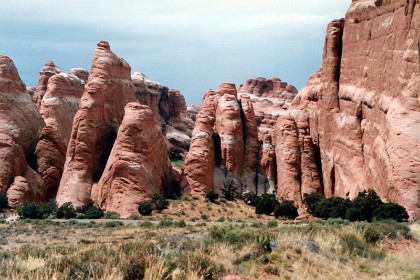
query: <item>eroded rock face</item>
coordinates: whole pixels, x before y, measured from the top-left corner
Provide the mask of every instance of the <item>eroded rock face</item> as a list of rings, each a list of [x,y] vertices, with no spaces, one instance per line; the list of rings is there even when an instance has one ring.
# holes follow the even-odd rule
[[[72,202],[75,207],[86,203],[91,197],[92,184],[99,181],[113,144],[116,138],[117,130],[123,119],[125,105],[135,101],[134,87],[131,81],[129,64],[114,54],[110,49],[108,42],[100,41],[93,54],[92,67],[81,99],[80,108],[74,118],[71,135],[67,151],[63,174],[57,196],[57,203],[62,204],[68,201]]]
[[[182,184],[183,192],[196,196],[204,195],[208,192],[214,190],[214,184],[213,175],[216,163],[215,143],[215,131],[214,127],[216,119],[215,113],[216,111],[217,93],[211,90],[206,93],[200,106],[200,109],[197,115],[193,132],[191,144],[189,151],[186,157],[183,169],[183,180]]]
[[[13,62],[10,58],[0,55],[0,141],[1,145],[0,150],[0,188],[2,192],[8,192],[11,185],[15,182],[15,186],[22,185],[21,182],[25,181],[28,185],[21,190],[22,195],[16,198],[11,200],[11,204],[20,203],[24,202],[28,197],[32,197],[27,193],[30,191],[36,194],[43,192],[42,187],[42,181],[39,176],[31,167],[36,168],[36,160],[34,155],[35,147],[38,141],[38,136],[45,124],[40,115],[31,97],[26,91],[26,87],[20,78]]]
[[[241,87],[238,93],[234,84],[228,83],[222,83],[217,91],[210,91],[206,94],[197,116],[190,151],[187,156],[184,168],[184,181],[185,189],[193,195],[205,193],[212,190],[219,192],[225,187],[226,182],[232,180],[239,191],[243,192],[250,191],[256,193],[274,192],[277,177],[275,145],[272,135],[277,117],[285,112],[297,92],[295,88],[277,79],[256,78],[248,81],[246,85]]]
[[[257,151],[257,162],[255,167],[257,171],[253,185],[250,189],[255,189],[257,193],[261,194],[265,192],[275,192],[277,184],[277,170],[275,152],[275,146],[273,133],[276,123],[278,117],[285,114],[297,92],[295,87],[277,78],[266,79],[261,77],[250,79],[238,90],[238,97],[241,101],[244,97],[251,102],[256,120],[257,132],[257,140],[258,144]],[[246,132],[246,139],[255,137],[252,133]],[[251,183],[250,181],[247,186]]]
[[[73,74],[61,73],[52,76],[48,81],[47,89],[43,96],[42,100],[39,107],[40,113],[44,120],[47,126],[53,127],[57,132],[66,145],[68,144],[72,128],[73,120],[74,117],[79,108],[80,100],[83,93],[85,82]]]
[[[170,89],[160,83],[149,80],[142,72],[135,72],[132,76],[137,100],[142,104],[149,106],[152,110],[156,118],[161,125],[164,135],[167,140],[167,145],[170,152],[171,161],[177,161],[177,156],[179,160],[183,159],[188,151],[191,141],[192,132],[194,125],[193,114],[189,115],[186,110],[186,105],[184,96],[177,89]]]
[[[105,211],[114,211],[118,213],[123,217],[127,217],[131,214],[138,214],[137,208],[139,203],[148,199],[148,194],[159,193],[165,193],[170,187],[170,165],[164,137],[151,109],[147,106],[136,103],[128,103],[125,108],[125,114],[102,177],[98,183],[93,189],[92,196],[97,204]]]
[[[312,165],[316,164],[321,173],[320,179],[324,194],[353,198],[364,189],[374,189],[383,200],[395,202],[403,205],[414,219],[420,219],[420,79],[419,38],[417,31],[420,27],[420,7],[417,1],[356,1],[352,3],[345,20],[335,20],[328,27],[321,69],[310,78],[306,86],[295,99],[290,114],[295,120],[299,134],[299,148],[311,151],[313,146],[314,160]],[[302,177],[302,192],[308,191],[303,186],[304,177]]]

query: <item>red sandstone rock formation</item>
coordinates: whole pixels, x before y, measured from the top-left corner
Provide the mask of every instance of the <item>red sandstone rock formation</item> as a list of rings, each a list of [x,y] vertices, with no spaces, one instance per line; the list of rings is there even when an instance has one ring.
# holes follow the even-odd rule
[[[321,181],[324,193],[328,196],[334,195],[353,198],[359,191],[370,188],[375,190],[383,200],[399,203],[405,207],[413,219],[420,219],[420,80],[419,37],[417,32],[420,28],[420,6],[416,0],[402,1],[368,1],[354,0],[344,20],[335,20],[328,27],[321,69],[310,78],[306,86],[295,99],[290,115],[294,117],[299,133],[299,148],[308,151],[306,162],[314,166],[317,162],[318,169],[322,171]],[[295,190],[291,193],[310,191],[302,176],[301,190]],[[282,144],[289,142],[277,130],[277,137]],[[283,119],[279,119],[278,127],[282,126]],[[279,183],[279,194],[284,191]],[[302,160],[302,167],[307,165]],[[317,152],[321,156],[317,160]]]
[[[183,192],[188,193],[194,196],[204,195],[208,192],[214,190],[214,184],[213,175],[216,163],[215,147],[214,142],[216,137],[214,128],[216,116],[215,117],[217,98],[217,93],[211,90],[206,93],[201,104],[200,109],[197,115],[193,132],[191,144],[189,151],[186,157],[183,169]]]
[[[82,96],[79,110],[75,116],[71,135],[67,151],[63,174],[57,196],[57,201],[60,205],[68,201],[72,202],[74,206],[79,206],[87,202],[91,195],[92,184],[99,181],[101,176],[117,133],[118,128],[122,121],[124,112],[124,108],[127,103],[135,101],[134,87],[130,75],[130,66],[122,59],[117,57],[111,50],[107,42],[101,40],[93,54],[92,66],[89,77]]]
[[[50,126],[56,130],[63,141],[67,146],[70,136],[74,117],[79,108],[80,100],[83,93],[85,82],[77,77],[76,75],[64,73],[60,73],[53,76],[48,80],[47,89],[43,96],[39,107],[40,113],[44,120],[47,126]]]
[[[149,107],[135,103],[129,103],[125,108],[125,113],[123,121],[119,129],[118,134],[103,174],[98,184],[94,186],[92,193],[92,197],[96,203],[104,210],[117,212],[123,217],[127,217],[131,214],[138,214],[137,208],[139,203],[148,199],[148,194],[159,193],[163,193],[170,188],[170,163],[168,157],[165,141],[160,127],[156,121],[153,113]]]
[[[34,154],[36,144],[38,140],[38,136],[45,124],[38,112],[35,105],[32,100],[31,96],[26,92],[26,88],[19,76],[16,68],[12,60],[5,56],[0,56],[0,141],[1,145],[0,150],[0,188],[2,192],[13,193],[13,190],[20,189],[20,195],[17,195],[10,199],[11,206],[23,202],[29,198],[40,199],[38,195],[43,193],[42,182],[38,174],[32,170],[31,165],[34,169],[36,165]]]
[[[224,186],[227,178],[231,179],[241,192],[249,191],[259,193],[274,192],[276,184],[276,163],[274,143],[271,135],[274,129],[276,118],[290,106],[291,101],[296,93],[296,89],[277,79],[266,80],[262,78],[250,79],[245,86],[241,87],[238,100],[235,85],[230,83],[222,83],[218,90],[207,93],[200,108],[196,120],[191,147],[184,166],[184,188],[194,195],[206,193],[211,190],[220,191]]]
[[[252,102],[253,110],[256,118],[258,130],[258,136],[257,140],[259,144],[257,150],[258,158],[256,166],[257,173],[254,185],[251,189],[255,189],[260,194],[266,192],[273,192],[276,188],[276,183],[277,171],[275,153],[275,144],[272,136],[276,121],[279,116],[285,114],[297,92],[296,88],[277,78],[267,79],[259,77],[258,78],[250,79],[243,85],[239,88],[238,95],[241,100],[244,96]]]
[[[38,81],[38,85],[35,92],[33,96],[33,99],[37,106],[39,108],[44,95],[47,89],[48,80],[54,75],[62,72],[62,71],[59,67],[55,65],[53,61],[46,61],[44,66],[40,71],[40,77]]]

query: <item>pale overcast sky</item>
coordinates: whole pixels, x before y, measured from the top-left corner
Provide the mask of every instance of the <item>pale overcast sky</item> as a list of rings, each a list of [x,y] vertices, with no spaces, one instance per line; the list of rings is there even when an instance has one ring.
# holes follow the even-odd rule
[[[142,0],[107,0],[97,1],[75,0],[66,1],[52,0],[0,0],[0,53],[8,56],[14,60],[21,77],[28,86],[37,84],[40,69],[46,60],[52,60],[65,71],[79,66],[90,70],[92,52],[99,40],[108,40],[113,51],[130,63],[133,71],[141,71],[151,79],[181,90],[189,104],[199,104],[204,93],[210,88],[216,88],[221,81],[231,81],[240,84],[252,77],[277,77],[301,89],[309,76],[320,67],[326,26],[332,19],[344,17],[352,0],[159,0],[150,1]]]

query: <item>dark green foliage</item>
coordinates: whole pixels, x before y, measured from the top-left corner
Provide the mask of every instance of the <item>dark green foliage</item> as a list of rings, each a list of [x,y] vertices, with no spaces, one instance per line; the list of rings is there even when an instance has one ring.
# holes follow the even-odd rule
[[[56,214],[57,218],[62,219],[70,219],[75,218],[77,214],[75,208],[74,210],[72,203],[70,202],[66,202],[68,203],[65,203],[59,207],[58,208]]]
[[[376,220],[380,220],[389,219],[394,220],[398,222],[402,222],[407,220],[409,218],[408,214],[406,210],[403,206],[393,203],[385,203],[380,206],[374,210],[373,215],[374,219]]]
[[[305,193],[304,196],[303,203],[305,204],[310,214],[314,215],[316,208],[317,204],[323,199],[325,199],[325,197],[319,194],[314,192],[315,193],[309,193],[311,194]]]
[[[5,194],[1,192],[0,193],[0,211],[3,210],[3,209],[8,207],[8,199],[6,195],[7,194]]]
[[[77,212],[80,213],[85,213],[92,207],[94,207],[94,203],[93,200],[89,199],[87,203],[84,205],[77,208],[76,209]]]
[[[209,191],[211,192],[206,193],[206,198],[210,200],[209,201],[214,203],[219,197],[219,195],[213,191]]]
[[[27,219],[42,219],[43,215],[42,205],[34,202],[28,202],[19,207],[17,211],[20,217]]]
[[[274,215],[276,218],[280,217],[284,217],[290,219],[294,219],[298,216],[298,212],[296,206],[294,206],[294,201],[289,200],[285,200],[276,206],[274,210]]]
[[[233,179],[229,178],[227,178],[224,183],[224,187],[221,190],[224,199],[225,198],[227,200],[232,201],[239,197],[239,192],[235,183]]]
[[[352,221],[358,220],[359,221],[366,221],[370,222],[373,217],[373,213],[377,208],[383,204],[383,203],[375,191],[371,189],[367,191],[359,192],[358,196],[352,201],[352,207],[360,210],[357,217],[355,213],[359,212],[352,210],[352,216],[345,217]]]
[[[163,210],[168,208],[169,206],[169,201],[165,200],[163,196],[162,195],[158,193],[154,193],[154,194],[149,195],[150,200],[151,198],[151,202],[154,206],[154,209],[158,210],[158,212],[161,212]]]
[[[351,203],[350,200],[339,197],[333,197],[329,198],[326,198],[322,199],[317,203],[315,208],[314,215],[317,217],[326,219],[331,218],[345,218],[346,212],[346,210],[350,207]]]
[[[48,201],[49,202],[43,203],[28,202],[17,208],[17,211],[20,217],[27,219],[39,219],[48,218],[48,216],[53,215],[54,215],[57,209],[55,198],[53,198]]]
[[[243,199],[246,204],[251,206],[256,207],[260,199],[260,197],[256,194],[252,192],[247,192],[242,195]]]
[[[347,220],[352,221],[356,221],[360,219],[363,215],[362,210],[359,208],[354,207],[350,207],[350,208],[346,210],[346,214],[345,216]]]
[[[264,214],[269,215],[274,211],[275,207],[279,204],[274,194],[271,194],[265,193],[260,196],[260,199],[257,205],[255,210],[256,212],[256,214]]]
[[[410,228],[405,224],[399,223],[394,220],[383,220],[381,221],[376,221],[372,223],[360,223],[359,227],[361,228],[364,234],[364,238],[366,242],[374,244],[386,238],[390,238],[395,239],[401,237],[407,239],[413,238],[410,232]]]
[[[85,213],[85,218],[88,219],[98,219],[102,218],[104,214],[103,210],[94,206],[91,206]]]
[[[144,216],[150,216],[152,213],[153,208],[151,203],[149,202],[143,202],[139,204],[138,209],[139,213]]]

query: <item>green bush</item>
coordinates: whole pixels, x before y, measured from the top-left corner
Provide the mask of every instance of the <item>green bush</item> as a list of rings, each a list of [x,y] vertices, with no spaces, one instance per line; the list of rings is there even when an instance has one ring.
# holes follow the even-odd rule
[[[186,222],[184,220],[180,220],[178,221],[177,221],[173,224],[177,227],[179,227],[183,228],[187,226]]]
[[[104,213],[104,218],[107,219],[120,219],[120,214],[116,212],[112,211],[108,211]],[[130,217],[129,218],[130,220]]]
[[[151,203],[149,202],[143,202],[139,204],[138,209],[139,213],[144,216],[150,216],[152,213],[153,208]]]
[[[211,227],[208,232],[208,239],[213,242],[225,242],[231,244],[242,244],[253,239],[257,236],[256,230],[255,228],[235,226],[231,224],[224,224],[220,225]]]
[[[5,194],[1,192],[0,193],[0,211],[8,207],[8,199],[6,195],[7,194]]]
[[[42,205],[34,202],[28,202],[19,207],[18,207],[17,211],[20,217],[27,219],[42,219],[44,212],[43,214],[43,210]]]
[[[320,200],[316,205],[314,215],[317,217],[326,219],[331,218],[345,218],[346,216],[346,210],[351,206],[351,202],[349,199],[345,199],[340,197],[333,197],[329,198],[325,198]]]
[[[275,218],[282,217],[284,217],[290,219],[294,219],[299,215],[297,209],[295,205],[294,207],[294,201],[289,200],[285,200],[276,206],[274,210],[274,214]]]
[[[57,208],[56,214],[57,218],[62,219],[71,219],[76,217],[77,213],[73,206],[71,202],[67,202]]]
[[[270,228],[276,228],[278,226],[278,222],[276,220],[272,220],[267,222],[267,227]]]
[[[226,200],[231,201],[235,200],[236,198],[240,196],[239,193],[239,192],[234,180],[231,178],[227,178],[224,183],[224,185],[222,189],[221,190],[223,196]]]
[[[211,192],[206,193],[206,198],[209,199],[210,202],[214,203],[219,197],[219,195],[213,191],[209,191]]]
[[[256,214],[264,214],[269,215],[274,211],[275,207],[279,204],[274,194],[271,194],[265,193],[260,196],[260,199],[257,205],[255,210]]]
[[[260,197],[256,194],[252,192],[247,192],[242,195],[243,199],[246,204],[251,206],[256,207],[260,199]]]
[[[47,218],[51,215],[54,215],[57,209],[55,198],[53,198],[48,201],[49,202],[43,203],[29,202],[25,203],[17,208],[17,211],[20,217],[28,219],[43,219]]]
[[[103,210],[94,206],[91,206],[85,213],[86,220],[87,219],[98,219],[102,218],[104,214]]]
[[[174,222],[170,219],[165,219],[167,218],[163,219],[159,222],[158,226],[163,227],[170,227],[174,225]]]
[[[77,208],[76,207],[76,212],[79,213],[86,213],[91,207],[95,207],[94,204],[93,200],[89,199],[87,203],[84,205]]]
[[[121,226],[125,225],[124,224],[124,223],[120,221],[108,221],[104,223],[104,227],[107,228],[113,228]]]
[[[376,220],[386,220],[390,219],[395,221],[400,222],[406,221],[409,217],[409,216],[406,210],[403,206],[393,203],[385,203],[380,206],[373,211],[373,218]]]

